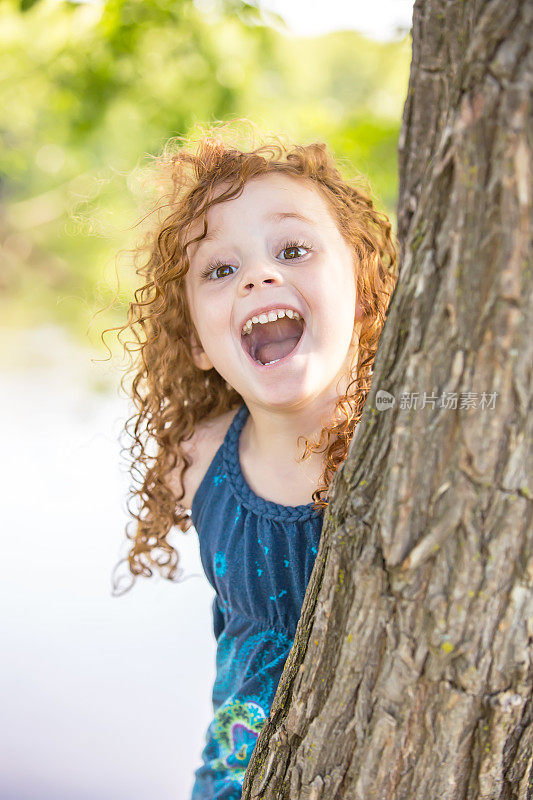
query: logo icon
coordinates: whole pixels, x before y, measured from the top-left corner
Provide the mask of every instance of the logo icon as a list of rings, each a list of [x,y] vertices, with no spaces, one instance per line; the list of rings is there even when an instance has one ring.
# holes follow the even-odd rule
[[[378,390],[376,394],[375,402],[376,408],[380,411],[386,410],[393,407],[395,403],[395,399],[393,395],[388,392],[384,390]]]

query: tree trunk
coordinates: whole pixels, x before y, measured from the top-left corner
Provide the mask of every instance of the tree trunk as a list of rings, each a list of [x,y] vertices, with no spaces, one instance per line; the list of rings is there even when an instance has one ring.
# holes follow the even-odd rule
[[[399,231],[402,256],[399,282],[393,297],[374,368],[373,386],[345,463],[335,476],[319,549],[295,639],[267,721],[257,741],[244,783],[243,800],[342,800],[488,800],[533,797],[533,615],[532,452],[531,378],[533,361],[530,138],[531,51],[533,3],[522,0],[416,0],[413,23],[413,61],[400,141]],[[378,390],[386,390],[396,399],[393,407],[380,405]]]

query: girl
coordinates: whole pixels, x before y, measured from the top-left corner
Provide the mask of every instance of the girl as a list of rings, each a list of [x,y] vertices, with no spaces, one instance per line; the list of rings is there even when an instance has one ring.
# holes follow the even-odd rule
[[[319,544],[327,493],[334,473],[344,461],[369,389],[374,356],[395,280],[395,255],[389,220],[375,210],[369,196],[342,178],[324,144],[288,147],[277,142],[245,151],[224,143],[219,133],[204,134],[197,149],[167,150],[159,163],[170,179],[171,190],[159,208],[159,222],[148,238],[149,258],[137,271],[145,280],[129,310],[128,325],[135,334],[140,357],[134,365],[131,392],[139,413],[133,416],[132,473],[142,475],[135,537],[128,559],[132,575],[151,575],[154,566],[171,580],[176,574],[178,555],[165,538],[174,524],[186,531],[192,523],[198,533],[202,563],[214,591],[214,633],[217,641],[216,676],[212,697],[214,713],[193,788],[192,800],[238,800],[256,738],[267,716],[292,642]],[[300,438],[306,443],[300,456]]]

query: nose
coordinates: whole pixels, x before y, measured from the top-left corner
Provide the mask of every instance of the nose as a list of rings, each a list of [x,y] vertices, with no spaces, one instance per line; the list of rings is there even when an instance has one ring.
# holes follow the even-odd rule
[[[263,260],[258,259],[247,265],[243,270],[239,289],[243,292],[249,292],[254,286],[267,285],[273,285],[280,284],[282,279],[279,271],[274,264],[270,264]]]

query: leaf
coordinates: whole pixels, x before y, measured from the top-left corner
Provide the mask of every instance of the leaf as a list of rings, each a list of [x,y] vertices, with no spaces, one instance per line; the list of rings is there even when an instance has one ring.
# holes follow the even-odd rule
[[[30,10],[39,0],[20,0],[20,10],[24,13]]]

